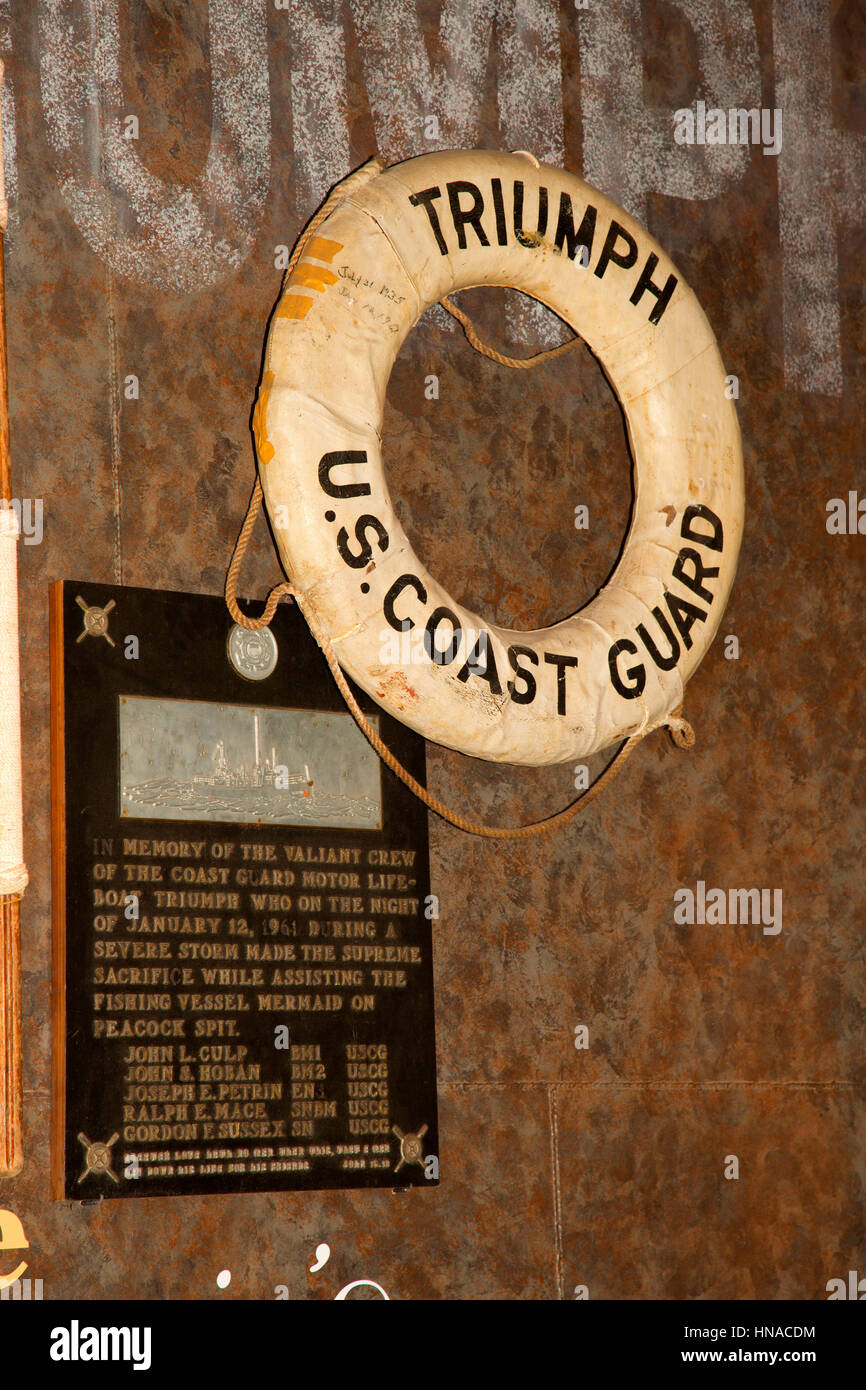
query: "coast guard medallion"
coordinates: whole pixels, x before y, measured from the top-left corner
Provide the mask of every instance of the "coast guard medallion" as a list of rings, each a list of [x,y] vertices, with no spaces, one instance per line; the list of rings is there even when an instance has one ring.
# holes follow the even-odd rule
[[[270,629],[266,627],[256,630],[248,630],[236,624],[232,627],[228,640],[228,652],[231,662],[238,674],[248,680],[264,680],[272,674],[277,664],[278,651],[276,641]]]

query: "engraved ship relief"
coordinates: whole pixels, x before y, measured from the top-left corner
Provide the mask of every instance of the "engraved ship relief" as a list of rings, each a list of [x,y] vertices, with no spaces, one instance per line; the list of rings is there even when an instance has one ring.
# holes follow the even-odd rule
[[[251,761],[230,760],[223,736],[217,740],[210,754],[211,771],[194,774],[190,781],[162,776],[123,786],[123,798],[128,808],[141,807],[144,814],[159,808],[177,808],[180,815],[192,812],[204,817],[218,819],[221,814],[257,820],[278,822],[286,818],[320,824],[334,817],[354,813],[363,819],[378,810],[370,797],[325,790],[316,784],[308,763],[304,763],[301,770],[290,771],[287,762],[278,759],[276,745],[271,746],[269,756],[263,756],[259,711],[251,710]],[[208,747],[202,743],[198,749],[200,759],[207,759]]]
[[[212,755],[212,762],[216,765],[212,774],[196,774],[193,779],[193,787],[201,787],[242,789],[253,792],[264,791],[266,795],[283,791],[289,791],[296,794],[299,790],[304,797],[311,797],[315,786],[307,763],[302,772],[289,773],[286,765],[278,762],[276,748],[272,746],[269,758],[261,759],[259,713],[253,713],[254,760],[250,770],[242,763],[232,768],[227,757],[224,739],[218,740]]]

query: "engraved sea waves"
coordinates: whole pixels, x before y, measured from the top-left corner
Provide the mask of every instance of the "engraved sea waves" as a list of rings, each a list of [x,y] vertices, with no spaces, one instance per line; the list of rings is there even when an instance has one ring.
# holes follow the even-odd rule
[[[196,810],[211,819],[222,813],[228,817],[253,818],[269,823],[302,821],[320,825],[345,824],[348,812],[361,823],[377,819],[378,808],[370,797],[318,791],[305,799],[301,785],[280,789],[270,786],[246,787],[212,787],[161,777],[133,785],[123,785],[123,796],[126,803],[167,811],[176,809],[180,818]]]

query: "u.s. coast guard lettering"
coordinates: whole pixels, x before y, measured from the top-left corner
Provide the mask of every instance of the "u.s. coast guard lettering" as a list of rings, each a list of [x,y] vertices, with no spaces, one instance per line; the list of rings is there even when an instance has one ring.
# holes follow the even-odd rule
[[[499,670],[489,629],[463,631],[458,613],[442,603],[431,610],[427,590],[419,574],[409,571],[398,575],[382,599],[382,617],[395,632],[410,632],[423,625],[422,651],[437,667],[453,666],[458,681],[481,680],[493,694],[530,706],[539,694],[539,681],[551,687],[558,717],[569,713],[567,672],[578,667],[578,657],[550,649],[539,652],[518,642],[507,645],[507,672]],[[626,700],[639,698],[646,686],[646,657],[661,671],[672,670],[693,644],[692,629],[696,623],[705,623],[715,595],[709,581],[717,580],[720,566],[706,562],[707,553],[723,551],[723,522],[708,507],[694,503],[685,510],[680,527],[681,546],[671,566],[670,583],[679,584],[681,592],[665,585],[664,603],[653,607],[650,621],[637,624],[634,634],[624,635],[612,643],[608,651],[609,678],[614,689]],[[318,479],[324,495],[334,500],[354,499],[372,494],[370,483],[361,480],[367,460],[366,450],[327,452],[318,463]],[[391,541],[386,527],[377,516],[367,511],[355,519],[352,537],[344,525],[336,531],[335,542],[339,558],[353,570],[366,570],[375,563],[374,551],[386,552]],[[347,469],[351,469],[352,481],[337,481]],[[623,669],[628,656],[643,656]]]
[[[327,635],[341,665],[384,708],[432,740],[492,760],[535,765],[577,759],[666,722],[717,630],[733,580],[742,533],[743,489],[739,430],[713,334],[691,290],[650,235],[623,211],[579,179],[523,156],[474,152],[436,154],[352,176],[340,201],[304,246],[303,259],[313,263],[320,241],[340,245],[338,280],[313,298],[303,319],[277,311],[272,320],[254,424],[262,487],[283,562],[314,629]],[[635,465],[635,505],[621,560],[605,588],[583,609],[550,628],[523,633],[492,624],[460,605],[419,561],[393,509],[380,451],[387,379],[402,342],[425,309],[456,290],[477,285],[514,286],[544,303],[571,325],[597,355],[622,405]],[[388,651],[382,632],[411,638]]]

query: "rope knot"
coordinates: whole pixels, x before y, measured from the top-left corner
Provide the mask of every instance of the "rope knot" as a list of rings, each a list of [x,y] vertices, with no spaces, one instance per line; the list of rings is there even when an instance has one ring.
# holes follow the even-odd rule
[[[671,712],[664,721],[669,731],[672,740],[677,747],[684,750],[690,749],[695,745],[696,736],[692,725],[682,717],[682,704],[677,709]]]

